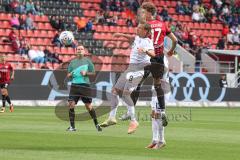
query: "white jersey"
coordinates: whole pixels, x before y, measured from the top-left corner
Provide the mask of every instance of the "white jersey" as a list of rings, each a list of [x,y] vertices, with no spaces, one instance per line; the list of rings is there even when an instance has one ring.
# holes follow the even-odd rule
[[[148,63],[146,64],[150,63],[150,56],[149,56],[145,53],[140,53],[138,52],[138,48],[142,48],[146,50],[154,50],[154,48],[152,40],[148,38],[141,38],[138,36],[136,36],[134,42],[132,46],[132,48],[130,56],[130,62],[131,64],[142,63]]]

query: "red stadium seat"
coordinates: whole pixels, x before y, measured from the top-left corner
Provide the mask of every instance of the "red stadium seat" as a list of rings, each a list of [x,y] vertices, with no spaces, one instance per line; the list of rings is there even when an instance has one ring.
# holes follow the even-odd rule
[[[193,26],[195,25],[191,22],[190,22],[186,24],[188,25],[187,26],[190,28],[195,28]]]
[[[51,42],[52,40],[48,38],[44,38],[43,40],[43,44],[41,45],[47,45],[51,44]]]
[[[46,23],[45,22],[44,27],[43,29],[48,30],[53,30],[52,25],[51,27],[50,23]]]
[[[3,54],[1,52],[5,53],[4,52],[4,48],[3,45],[0,45],[0,54]]]
[[[44,23],[43,23],[39,22],[41,23],[37,23],[37,28],[40,29],[45,29],[45,27]]]
[[[96,31],[101,32],[103,32],[103,26],[101,25],[97,25],[96,27]]]
[[[215,32],[212,30],[210,30],[209,33],[208,37],[209,36],[214,37],[215,36]]]
[[[129,29],[128,28],[124,26],[123,28],[122,26],[122,32],[125,33],[129,33]]]
[[[174,20],[178,20],[178,15],[172,15],[172,17]]]
[[[131,27],[127,28],[129,29],[129,33],[133,34],[136,33],[135,28]]]
[[[43,43],[43,39],[42,38],[39,38],[35,39],[35,44],[40,45],[44,44]]]
[[[164,7],[162,6],[167,6],[165,2],[166,1],[161,0],[159,3],[159,6]]]
[[[4,51],[7,52],[15,52],[11,49],[13,48],[9,45],[5,45],[4,47]]]
[[[196,29],[200,29],[200,24],[196,22],[194,24],[194,28]]]
[[[20,35],[24,37],[28,36],[27,35],[27,34],[26,30],[20,30]]]
[[[114,26],[110,26],[109,31],[110,32],[115,32],[116,31],[116,27]]]
[[[190,22],[192,21],[190,16],[186,15],[184,17],[185,20],[183,21]]]
[[[42,30],[39,34],[40,37],[47,38],[48,36],[48,34],[46,30]]]
[[[96,33],[98,32],[94,33],[93,38],[96,39],[100,39],[100,33]]]
[[[169,14],[175,14],[175,8],[169,8],[168,11]]]
[[[38,37],[37,33],[35,36],[34,31],[30,30],[27,30],[26,33],[27,37]]]
[[[55,35],[56,34],[55,31],[47,31],[47,34],[49,38],[53,38]]]
[[[62,47],[61,49],[61,53],[66,54],[68,53],[67,48]]]
[[[220,30],[224,29],[223,28],[223,25],[221,24],[217,24],[217,28]]]
[[[100,5],[96,3],[95,4],[94,2],[93,7],[95,10],[100,10]]]
[[[0,14],[0,20],[10,20],[11,18],[11,14],[1,13]]]
[[[200,23],[199,26],[201,29],[207,29],[205,27],[205,23]]]
[[[203,30],[202,33],[203,36],[210,36],[208,30]]]
[[[209,23],[205,23],[205,28],[207,29],[211,29],[211,24]]]
[[[93,10],[85,10],[83,14],[85,15],[83,16],[90,17],[95,17],[96,16],[96,12]]]
[[[104,47],[111,48],[115,48],[116,46],[116,42],[114,41],[104,41],[103,44]]]
[[[70,54],[75,54],[75,49],[70,47],[67,48],[67,53]]]
[[[127,12],[123,12],[122,11],[121,16],[123,19],[127,19],[128,17],[126,13]]]
[[[5,30],[1,29],[0,30],[0,36],[4,36],[5,34],[4,35]]]
[[[179,15],[178,18],[178,20],[182,22],[186,20],[185,19],[183,15]]]
[[[88,3],[80,3],[80,7],[83,9],[88,9]]]
[[[126,24],[126,21],[122,20],[124,19],[119,19],[117,23],[117,24],[121,26]]]
[[[215,31],[215,36],[217,37],[221,37],[222,35],[221,31],[217,31],[219,30]]]
[[[44,15],[41,16],[41,21],[44,22],[49,22],[48,16]]]
[[[7,21],[2,21],[1,28],[11,28],[10,23]]]
[[[37,15],[36,15],[32,17],[34,22],[41,22],[41,16]]]
[[[170,1],[171,5],[170,3],[171,7],[176,7],[177,1]]]
[[[109,26],[103,26],[103,32],[110,32],[110,30]]]

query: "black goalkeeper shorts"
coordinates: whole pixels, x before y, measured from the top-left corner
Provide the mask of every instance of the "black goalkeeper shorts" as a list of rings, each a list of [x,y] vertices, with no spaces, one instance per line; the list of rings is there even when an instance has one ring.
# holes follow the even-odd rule
[[[76,105],[77,104],[80,98],[85,104],[88,103],[92,103],[91,92],[91,88],[89,84],[72,84],[71,87],[69,96],[68,101],[74,101]]]

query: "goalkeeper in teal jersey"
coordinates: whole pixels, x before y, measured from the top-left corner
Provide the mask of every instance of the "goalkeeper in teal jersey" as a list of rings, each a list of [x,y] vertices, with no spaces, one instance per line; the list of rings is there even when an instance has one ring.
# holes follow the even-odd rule
[[[91,60],[87,58],[84,57],[85,50],[83,46],[81,45],[76,48],[76,51],[77,57],[71,61],[68,67],[68,73],[66,77],[71,78],[71,82],[72,82],[68,101],[69,107],[69,113],[70,127],[66,130],[71,131],[76,131],[75,126],[75,113],[74,109],[76,104],[77,104],[79,99],[81,99],[85,105],[86,108],[91,116],[98,131],[102,131],[102,130],[98,123],[95,111],[91,104],[92,102],[91,94],[91,90],[89,76],[94,75],[95,75],[95,71],[94,66]]]

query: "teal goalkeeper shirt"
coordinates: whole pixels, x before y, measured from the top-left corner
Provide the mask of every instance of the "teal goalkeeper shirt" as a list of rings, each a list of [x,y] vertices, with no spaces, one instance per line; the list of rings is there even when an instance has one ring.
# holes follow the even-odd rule
[[[81,76],[83,75],[79,72],[84,71],[91,72],[95,72],[94,66],[91,60],[87,58],[83,57],[82,59],[78,59],[78,58],[71,61],[68,67],[68,73],[72,73],[72,78],[71,82],[74,84],[90,84],[90,81],[88,76]]]

